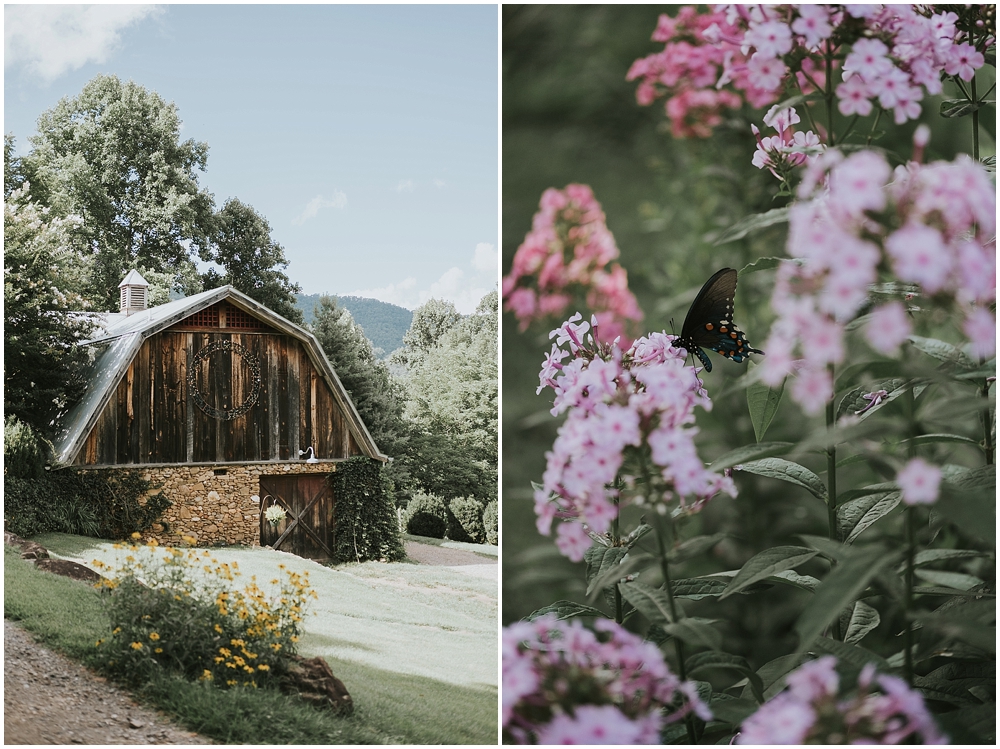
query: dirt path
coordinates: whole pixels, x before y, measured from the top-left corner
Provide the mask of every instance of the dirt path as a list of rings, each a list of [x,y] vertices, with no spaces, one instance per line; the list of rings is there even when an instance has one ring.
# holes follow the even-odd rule
[[[408,558],[420,564],[443,566],[453,566],[497,564],[497,557],[490,557],[459,549],[454,549],[411,541],[405,541],[404,545]]]
[[[4,620],[4,744],[209,744],[209,740],[174,725],[164,716],[148,708],[137,705],[129,695],[75,662],[36,643],[30,635],[12,622]]]

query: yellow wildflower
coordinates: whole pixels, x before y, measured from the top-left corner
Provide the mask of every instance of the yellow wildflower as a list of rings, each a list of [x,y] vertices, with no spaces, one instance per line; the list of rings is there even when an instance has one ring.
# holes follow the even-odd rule
[[[202,680],[212,680],[213,676],[210,670],[206,669],[203,672],[202,676],[199,678]]]
[[[143,646],[141,642],[134,642],[132,643],[131,644],[131,648],[135,650],[141,650]]]
[[[130,537],[133,539],[137,540],[141,539],[141,534],[138,532],[133,532]]]
[[[267,671],[270,669],[269,665],[265,664],[260,664],[257,668],[262,671]]]
[[[149,639],[155,641],[156,641],[160,639],[160,635],[158,633],[154,632],[149,634]]]
[[[113,630],[112,635],[117,634],[121,632],[121,627],[117,627]]]
[[[161,653],[163,652],[163,648],[159,647],[157,647],[154,652],[157,653]]]

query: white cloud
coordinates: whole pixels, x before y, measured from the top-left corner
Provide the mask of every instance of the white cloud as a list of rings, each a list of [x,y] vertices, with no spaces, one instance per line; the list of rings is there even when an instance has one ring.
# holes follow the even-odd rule
[[[301,225],[306,221],[317,216],[320,210],[324,208],[344,208],[347,203],[347,197],[345,193],[337,190],[328,198],[322,195],[318,195],[308,202],[301,214],[292,220],[293,225]]]
[[[472,261],[472,265],[474,269],[482,273],[491,273],[495,276],[498,270],[498,253],[494,245],[487,243],[477,243]]]
[[[412,277],[380,288],[362,289],[344,293],[344,295],[372,298],[398,305],[413,310],[433,298],[451,301],[460,313],[467,315],[474,312],[482,298],[497,287],[498,263],[498,254],[493,243],[478,243],[469,261],[469,268],[452,267],[446,270],[426,288],[418,288],[416,279]]]
[[[442,188],[446,186],[446,182],[443,180],[439,179],[435,179],[434,178],[433,183],[437,188]]]
[[[419,306],[419,293],[416,289],[416,278],[410,277],[396,284],[392,283],[384,287],[369,289],[361,289],[343,293],[342,296],[354,296],[374,299],[404,307],[411,310]]]
[[[397,192],[404,192],[402,191],[412,192],[414,189],[414,184],[413,180],[409,179],[399,181],[394,189]]]
[[[162,8],[152,5],[4,5],[4,28],[5,68],[21,65],[48,83],[62,75],[90,63],[104,63],[119,44],[121,31],[151,15],[162,12]]]

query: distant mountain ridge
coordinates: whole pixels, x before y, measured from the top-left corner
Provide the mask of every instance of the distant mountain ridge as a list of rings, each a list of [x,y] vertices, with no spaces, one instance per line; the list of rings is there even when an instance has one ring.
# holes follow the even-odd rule
[[[402,346],[403,337],[411,325],[413,313],[403,307],[373,299],[350,296],[330,295],[337,297],[338,305],[347,309],[375,348],[382,349],[382,357],[386,356]],[[305,324],[311,324],[314,317],[314,308],[318,305],[322,294],[296,294],[296,306],[303,312]]]

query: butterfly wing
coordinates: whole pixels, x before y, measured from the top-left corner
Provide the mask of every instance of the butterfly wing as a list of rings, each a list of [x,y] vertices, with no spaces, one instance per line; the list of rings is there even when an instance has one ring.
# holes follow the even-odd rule
[[[686,316],[678,344],[696,355],[705,366],[706,371],[711,371],[711,363],[702,348],[708,348],[739,364],[752,353],[764,354],[760,350],[752,348],[745,335],[733,321],[734,301],[737,283],[737,270],[725,268],[715,273],[701,288]]]

